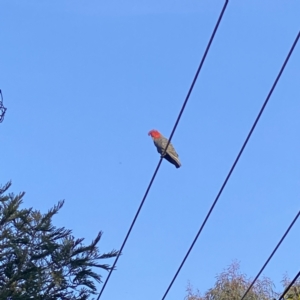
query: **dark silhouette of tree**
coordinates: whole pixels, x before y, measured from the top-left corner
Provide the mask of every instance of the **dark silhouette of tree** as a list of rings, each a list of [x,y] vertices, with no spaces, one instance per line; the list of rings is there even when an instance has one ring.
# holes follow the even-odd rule
[[[7,109],[4,107],[3,102],[3,98],[1,88],[0,90],[0,123],[2,123],[4,119],[5,113]]]
[[[198,289],[195,293],[189,283],[187,290],[187,294],[186,299],[189,300],[240,300],[244,294],[252,281],[239,271],[239,264],[236,262],[234,262],[226,269],[220,274],[216,275],[216,282],[214,288],[209,289],[202,297]],[[279,295],[273,291],[274,285],[270,279],[265,277],[261,280],[258,279],[254,285],[248,293],[244,299],[247,300],[272,300],[276,299]]]
[[[4,195],[10,186],[10,182],[0,189],[0,299],[26,300],[31,299],[42,300],[59,299],[74,299],[79,300],[90,299],[90,296],[96,294],[95,282],[101,282],[101,275],[95,271],[101,269],[110,270],[110,266],[106,264],[101,264],[100,260],[114,257],[119,253],[115,250],[104,254],[100,254],[98,247],[102,232],[99,233],[91,244],[86,246],[82,243],[84,239],[75,239],[70,230],[55,227],[52,223],[52,218],[62,208],[64,201],[60,202],[45,214],[33,209],[22,209],[20,206],[25,193]]]

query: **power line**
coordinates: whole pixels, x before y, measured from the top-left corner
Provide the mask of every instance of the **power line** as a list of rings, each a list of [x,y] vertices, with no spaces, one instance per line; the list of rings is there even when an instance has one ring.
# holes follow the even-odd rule
[[[214,29],[207,46],[198,68],[191,85],[186,97],[172,131],[169,139],[165,149],[167,149],[169,144],[170,143],[179,122],[186,105],[188,101],[197,79],[205,60],[209,50],[218,28],[229,0],[226,0],[220,15]],[[98,296],[97,300],[99,300],[102,294],[113,271],[126,243],[129,236],[139,214],[145,201],[149,191],[156,176],[162,162],[162,155],[157,166],[142,200],[128,231],[117,256],[112,266],[106,279]]]
[[[243,300],[254,284],[269,262],[281,244],[298,218],[300,214],[300,210],[288,228],[271,254],[261,269],[254,279],[251,284],[246,291],[242,297],[241,300]]]
[[[1,89],[0,90],[1,99],[0,102],[0,123],[2,123],[4,119],[5,113],[7,109],[7,108],[4,107],[3,102],[3,97]]]
[[[230,177],[246,146],[259,120],[272,94],[278,82],[287,63],[298,41],[300,34],[299,32],[289,52],[271,89],[252,127],[245,141],[234,162],[231,168],[214,201],[200,228],[184,258],[175,274],[162,299],[164,300],[173,284],[190,253],[194,246],[206,223],[216,204],[226,185]]]
[[[197,79],[208,52],[210,48],[212,42],[219,26],[228,3],[228,0],[226,0],[223,7],[210,39],[206,49],[199,66],[195,76],[192,83],[180,112],[178,117],[176,121],[167,144],[165,148],[165,152],[166,151],[176,129],[182,114],[184,110],[189,98]]]
[[[284,297],[285,295],[296,281],[300,275],[300,270],[298,273],[292,281],[284,291],[280,297],[279,296],[278,300],[284,299]]]

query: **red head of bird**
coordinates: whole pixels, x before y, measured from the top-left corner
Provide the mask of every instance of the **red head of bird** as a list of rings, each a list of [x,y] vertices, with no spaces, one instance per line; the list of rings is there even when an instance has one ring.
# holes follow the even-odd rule
[[[152,139],[156,139],[161,137],[161,134],[156,130],[152,130],[150,131],[149,131],[148,135],[152,137]]]

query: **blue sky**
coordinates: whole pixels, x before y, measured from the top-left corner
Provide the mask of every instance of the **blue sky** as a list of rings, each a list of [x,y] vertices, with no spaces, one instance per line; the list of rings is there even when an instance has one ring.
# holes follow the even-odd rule
[[[55,225],[70,228],[76,237],[84,237],[89,243],[101,229],[104,233],[99,249],[104,252],[120,247],[159,160],[159,156],[147,132],[154,128],[169,136],[224,2],[220,1],[106,1],[26,1],[2,0],[0,24],[0,83],[8,113],[0,126],[1,146],[1,162],[0,183],[13,182],[11,192],[27,191],[23,206],[46,211],[63,198],[66,204],[54,220]],[[281,1],[230,1],[188,104],[172,141],[181,159],[182,168],[178,169],[164,161],[121,257],[101,299],[154,299],[161,299],[209,209],[278,73],[285,58],[300,28],[300,1]],[[241,270],[251,277],[255,276],[299,210],[300,180],[299,136],[300,122],[300,44],[298,44],[245,151],[196,245],[168,295],[169,299],[183,299],[188,281],[203,293],[214,284],[216,275],[235,259],[241,262]],[[292,277],[300,270],[299,241],[300,221],[298,221],[263,273],[275,281],[278,291],[283,276],[286,272]]]

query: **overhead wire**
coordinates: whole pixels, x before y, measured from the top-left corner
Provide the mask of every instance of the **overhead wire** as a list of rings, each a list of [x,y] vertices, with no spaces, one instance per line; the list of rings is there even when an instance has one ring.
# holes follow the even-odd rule
[[[286,237],[289,232],[295,223],[298,218],[300,214],[300,211],[299,211],[286,231],[274,249],[269,257],[252,282],[242,297],[241,300],[243,300],[251,289],[255,283],[258,278],[261,274],[271,259],[276,252],[283,241]]]
[[[263,104],[248,134],[246,139],[243,144],[232,166],[221,187],[216,197],[205,218],[201,226],[194,239],[178,269],[175,274],[162,298],[164,300],[172,286],[185,262],[194,246],[203,229],[205,225],[220,197],[228,181],[246,146],[259,120],[272,94],[284,70],[286,65],[289,60],[292,53],[299,39],[300,33],[299,32],[280,70],[268,94],[266,99]]]
[[[228,0],[226,0],[223,7],[216,24],[207,46],[200,63],[193,80],[188,92],[181,109],[174,126],[165,149],[167,149],[170,142],[174,134],[179,122],[190,96],[196,82],[205,60],[209,50],[218,28],[228,3]],[[99,300],[115,267],[118,260],[121,254],[129,236],[135,223],[145,201],[147,196],[156,176],[162,162],[163,154],[162,155],[152,177],[144,195],[137,211],[128,231],[122,244],[118,254],[116,257],[107,277],[103,285],[97,298]]]
[[[279,298],[277,299],[280,300],[284,299],[285,294],[286,294],[293,285],[297,280],[300,275],[300,270],[291,282],[286,288]]]

